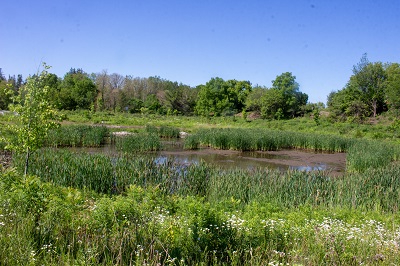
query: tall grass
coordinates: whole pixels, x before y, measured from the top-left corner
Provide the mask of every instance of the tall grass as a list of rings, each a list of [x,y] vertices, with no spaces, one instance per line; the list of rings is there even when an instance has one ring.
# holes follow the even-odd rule
[[[144,187],[157,186],[163,191],[168,194],[197,195],[205,196],[206,194],[210,172],[210,168],[202,164],[185,166],[170,160],[160,163],[150,156],[133,156],[128,154],[124,154],[109,156],[101,154],[76,153],[66,150],[43,149],[31,155],[30,166],[29,174],[40,176],[43,181],[50,182],[59,185],[91,190],[101,193],[111,194],[122,193],[130,185],[136,185]],[[24,162],[23,156],[14,156],[14,166],[21,170]]]
[[[145,130],[146,128],[146,132],[151,134],[155,134],[162,138],[179,138],[180,131],[178,128],[169,126],[161,126],[158,128],[154,126],[150,125],[146,125]]]
[[[201,145],[212,147],[218,149],[228,149],[245,151],[252,150],[257,150],[264,151],[284,149],[303,149],[319,151],[336,152],[345,152],[349,146],[351,146],[354,140],[332,135],[328,135],[305,133],[281,131],[257,129],[202,129],[192,136],[195,137],[200,141]]]
[[[353,139],[330,135],[268,130],[254,129],[203,129],[185,139],[185,149],[198,149],[201,145],[218,149],[227,149],[243,151],[251,151],[255,150],[262,151],[266,151],[286,149],[301,149],[328,152],[347,152],[347,170],[352,171],[364,171],[369,168],[376,168],[383,167],[400,158],[400,147],[395,144],[386,142],[384,143],[371,140]]]
[[[349,170],[362,171],[369,168],[373,168],[376,169],[385,166],[394,161],[400,159],[400,146],[383,142],[359,140],[349,147],[347,155],[347,169]]]
[[[75,147],[97,147],[103,144],[106,140],[109,135],[109,129],[103,126],[72,125],[68,126],[62,126],[49,132],[46,141],[46,146],[55,147],[64,147],[68,146]]]
[[[400,179],[396,178],[400,175],[400,166],[396,164],[383,168],[365,170],[363,173],[348,173],[343,176],[335,177],[330,177],[328,172],[309,172],[289,171],[285,173],[275,170],[268,169],[236,170],[225,170],[202,164],[198,165],[194,164],[187,166],[171,161],[159,163],[151,157],[123,156],[107,156],[98,154],[72,153],[68,151],[61,151],[45,149],[32,155],[30,174],[38,175],[45,181],[52,182],[59,185],[90,189],[102,193],[122,193],[130,185],[136,185],[145,188],[156,186],[168,195],[173,194],[184,196],[192,195],[205,197],[209,202],[217,202],[234,199],[244,203],[255,202],[268,202],[287,208],[295,208],[305,205],[367,210],[374,209],[394,212],[398,210],[398,205],[400,201]],[[23,158],[16,157],[15,166],[23,170]]]
[[[125,136],[120,136],[115,138],[115,144],[118,151],[129,153],[133,153],[149,151],[156,151],[161,149],[161,144],[160,140],[158,136],[154,134],[139,133],[137,134],[133,134]]]
[[[129,186],[122,195],[109,197],[70,188],[65,188],[44,182],[33,176],[22,177],[14,171],[0,172],[0,261],[6,265],[276,265],[284,264],[295,265],[352,265],[356,264],[377,265],[396,265],[400,263],[398,245],[400,231],[397,214],[365,210],[355,205],[353,208],[315,207],[310,202],[302,205],[293,204],[291,208],[285,208],[272,202],[253,200],[245,204],[235,197],[216,203],[209,202],[202,197],[169,195],[157,185],[145,188],[133,185]],[[303,188],[308,193],[319,187],[322,192],[312,194],[313,198],[324,197],[323,189],[330,189],[318,181],[316,185]],[[379,191],[373,186],[382,185],[382,178],[364,188],[368,191]],[[307,184],[298,176],[291,184]],[[231,173],[226,179],[236,177],[239,173]],[[397,188],[390,184],[382,190]],[[386,169],[375,175],[387,174]],[[298,188],[294,187],[287,191],[296,192]],[[289,196],[282,196],[285,200],[290,201]],[[398,166],[393,176],[399,172]],[[284,187],[286,182],[280,181]],[[254,185],[260,182],[256,179]]]

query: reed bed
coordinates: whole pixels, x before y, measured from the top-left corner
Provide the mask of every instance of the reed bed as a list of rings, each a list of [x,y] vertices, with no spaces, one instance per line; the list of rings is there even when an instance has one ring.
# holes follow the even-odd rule
[[[178,128],[169,126],[161,126],[158,128],[154,126],[150,125],[146,125],[146,127],[145,128],[147,133],[152,134],[158,135],[161,138],[179,138],[180,134],[180,130]]]
[[[197,149],[202,146],[225,150],[229,149],[241,151],[271,151],[285,149],[294,149],[311,150],[321,152],[347,152],[347,170],[352,171],[364,171],[369,168],[377,168],[386,166],[400,158],[400,149],[398,145],[391,143],[385,143],[368,140],[352,139],[339,136],[305,133],[255,129],[203,129],[185,139],[185,143],[184,147],[187,149]]]
[[[153,187],[158,187],[165,193],[169,195],[174,194],[185,196],[193,195],[205,197],[209,202],[218,202],[234,198],[244,203],[255,202],[270,202],[286,208],[294,208],[305,205],[367,210],[372,209],[379,209],[392,212],[397,211],[400,200],[400,180],[396,177],[400,176],[400,166],[395,163],[383,168],[374,169],[370,168],[362,173],[349,173],[339,177],[330,177],[328,172],[311,172],[289,171],[285,173],[276,170],[264,169],[240,170],[242,169],[225,170],[201,164],[183,165],[168,160],[162,163],[157,162],[154,158],[123,155],[115,156],[109,156],[98,154],[74,153],[64,150],[59,150],[44,149],[33,154],[30,166],[30,173],[39,176],[45,181],[52,182],[59,185],[90,189],[100,193],[122,193],[130,185],[136,185],[144,188]],[[23,169],[23,157],[16,157],[14,164],[18,169]]]
[[[362,171],[369,168],[373,168],[376,169],[389,164],[394,161],[397,161],[400,157],[400,147],[397,145],[389,143],[375,141],[359,140],[349,147],[347,154],[347,169],[357,171]]]
[[[71,125],[67,126],[62,126],[49,132],[46,140],[44,145],[51,147],[98,147],[105,143],[107,137],[109,137],[109,131],[107,127],[101,126],[75,125]]]
[[[115,141],[116,149],[119,151],[127,153],[133,153],[151,151],[156,151],[161,149],[161,143],[159,138],[157,135],[150,133],[139,133],[137,134],[133,134],[125,136],[120,136],[116,137],[114,141]]]
[[[369,170],[363,175],[354,173],[344,178],[329,179],[322,174],[293,172],[282,175],[270,170],[228,171],[198,165],[182,170],[170,162],[161,165],[141,158],[116,160],[109,156],[110,163],[100,162],[114,171],[100,171],[95,173],[103,177],[125,175],[124,171],[135,172],[127,178],[136,183],[127,186],[122,194],[110,196],[96,194],[86,186],[81,190],[55,185],[33,176],[21,177],[16,171],[0,172],[0,260],[7,265],[36,264],[45,265],[158,265],[333,265],[376,264],[395,265],[400,263],[398,246],[400,227],[398,223],[399,182],[400,167],[395,165],[377,170]],[[70,168],[83,169],[76,166],[96,167],[92,159],[98,159],[99,155],[87,155],[71,153]],[[46,150],[47,155],[35,161],[35,165],[44,158],[47,163],[56,163],[55,156],[66,156],[65,151]],[[43,170],[55,179],[59,178],[50,164],[42,164]],[[184,180],[176,182],[183,175],[187,180],[187,190],[175,190],[184,184]],[[77,162],[81,156],[87,164]]]
[[[263,151],[286,149],[303,149],[319,151],[334,152],[344,152],[351,146],[354,140],[337,136],[294,132],[281,131],[257,129],[202,129],[191,137],[198,139],[201,145],[207,146],[218,149],[228,149],[244,151],[258,150]],[[189,137],[187,141],[191,141]]]

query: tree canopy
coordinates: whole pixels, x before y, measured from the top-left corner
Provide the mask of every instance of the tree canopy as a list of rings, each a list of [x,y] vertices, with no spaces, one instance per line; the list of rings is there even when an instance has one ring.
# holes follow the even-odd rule
[[[245,106],[245,102],[247,97],[252,90],[251,85],[249,81],[244,81],[230,80],[226,81],[221,78],[217,77],[213,78],[204,85],[199,86],[199,91],[195,109],[197,114],[204,116],[209,116],[232,115],[242,111]]]
[[[284,118],[292,118],[298,116],[302,114],[302,106],[306,106],[308,99],[308,95],[299,91],[299,84],[295,81],[296,77],[289,72],[285,72],[278,76],[272,82],[272,88],[266,90],[262,98],[261,103],[261,112],[264,117],[269,118],[275,118],[279,119]]]
[[[327,104],[331,113],[331,117],[342,120],[351,119],[355,119],[361,121],[368,117],[375,117],[388,109],[397,110],[400,106],[399,98],[400,82],[400,72],[399,65],[395,64],[376,62],[372,63],[368,61],[366,54],[364,54],[359,63],[353,66],[353,73],[345,87],[341,90],[331,92],[328,96]]]

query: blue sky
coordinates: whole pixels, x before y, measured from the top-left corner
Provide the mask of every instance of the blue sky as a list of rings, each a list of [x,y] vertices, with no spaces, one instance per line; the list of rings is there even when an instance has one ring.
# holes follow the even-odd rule
[[[156,76],[194,86],[204,84],[213,77],[227,79],[248,80],[254,85],[271,86],[271,81],[284,72],[292,72],[300,86],[300,90],[308,94],[310,102],[326,101],[327,95],[333,90],[342,90],[352,73],[352,68],[366,52],[371,62],[400,62],[400,0],[371,1],[367,0],[325,1],[293,0],[260,1],[196,0],[170,0],[94,1],[82,0],[56,1],[6,0],[1,3],[2,13],[0,21],[0,67],[6,75],[21,74],[25,76],[36,73],[42,61],[53,67],[50,71],[62,77],[71,67],[81,68],[88,73],[96,73],[106,69],[110,73],[143,77]]]

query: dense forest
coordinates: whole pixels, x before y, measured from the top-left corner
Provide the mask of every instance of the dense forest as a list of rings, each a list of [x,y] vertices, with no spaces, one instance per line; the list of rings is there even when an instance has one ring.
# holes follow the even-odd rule
[[[117,73],[110,74],[106,71],[89,74],[79,68],[72,68],[62,77],[52,74],[47,76],[46,84],[51,92],[51,103],[60,110],[70,110],[85,109],[93,111],[104,111],[138,113],[146,114],[150,113],[182,115],[217,116],[230,116],[240,113],[244,116],[251,114],[268,119],[286,119],[301,116],[310,113],[319,116],[319,111],[325,108],[324,103],[309,103],[307,93],[301,92],[295,76],[289,71],[278,75],[269,87],[263,86],[252,86],[251,81],[227,80],[218,77],[212,78],[206,83],[193,87],[180,83],[163,79],[157,76],[145,78],[129,76],[123,76]],[[353,72],[344,88],[330,93],[327,97],[327,110],[332,120],[361,122],[369,117],[373,117],[389,111],[398,116],[400,107],[400,64],[396,63],[369,62],[365,53],[358,64],[353,66]],[[22,75],[5,77],[0,68],[0,109],[6,110],[25,82]]]

